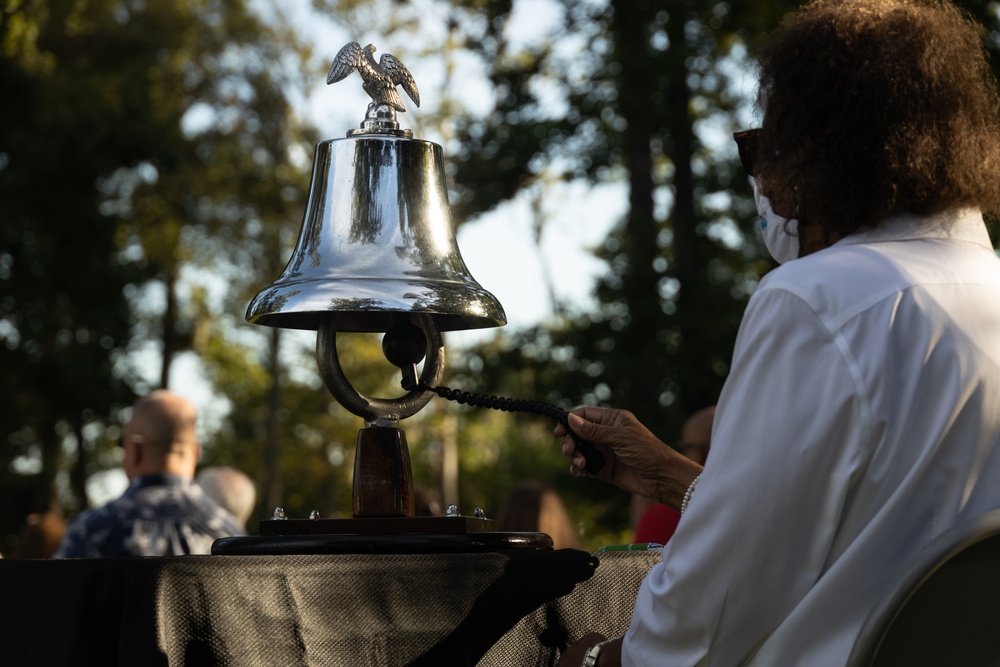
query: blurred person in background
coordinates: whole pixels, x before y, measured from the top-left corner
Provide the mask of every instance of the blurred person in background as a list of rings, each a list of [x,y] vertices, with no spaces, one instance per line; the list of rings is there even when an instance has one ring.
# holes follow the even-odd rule
[[[16,546],[9,555],[10,558],[34,559],[46,559],[51,558],[59,546],[67,527],[66,521],[58,514],[52,510],[40,513],[33,513],[27,516],[19,534]]]
[[[443,512],[438,496],[435,492],[425,487],[415,486],[413,490],[414,498],[415,516],[442,516]]]
[[[649,543],[666,544],[672,536],[680,520],[680,515],[677,509],[647,499],[646,507],[637,519],[634,538],[634,543]],[[696,411],[689,416],[682,426],[680,440],[677,448],[680,453],[704,467],[710,449],[712,428],[715,411],[715,406],[710,406]]]
[[[235,518],[204,493],[192,478],[202,450],[196,435],[197,410],[193,404],[176,394],[161,389],[139,400],[133,408],[131,417],[123,428],[124,470],[130,484],[122,496],[100,508],[83,511],[71,521],[54,557],[75,558],[209,554],[214,539],[247,534]]]
[[[244,473],[234,468],[226,466],[212,466],[201,469],[195,477],[195,481],[209,497],[235,517],[241,526],[245,527],[253,511],[256,501],[256,490],[253,481]]]
[[[547,534],[552,538],[554,549],[571,548],[577,549],[581,548],[579,535],[569,516],[564,504],[556,491],[538,481],[527,481],[513,487],[506,492],[500,504],[496,521],[496,530],[503,532],[539,532]]]

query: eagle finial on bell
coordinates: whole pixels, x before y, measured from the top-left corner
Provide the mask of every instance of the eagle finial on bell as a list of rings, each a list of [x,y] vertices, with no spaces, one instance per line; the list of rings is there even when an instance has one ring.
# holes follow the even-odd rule
[[[363,81],[363,89],[372,99],[364,122],[359,130],[353,130],[348,134],[410,132],[405,130],[400,131],[395,114],[406,110],[396,86],[401,86],[416,106],[420,106],[419,92],[414,79],[404,64],[392,54],[383,54],[377,62],[374,56],[376,49],[372,43],[362,48],[358,42],[350,42],[342,48],[334,58],[327,76],[327,85],[339,82],[357,70]]]

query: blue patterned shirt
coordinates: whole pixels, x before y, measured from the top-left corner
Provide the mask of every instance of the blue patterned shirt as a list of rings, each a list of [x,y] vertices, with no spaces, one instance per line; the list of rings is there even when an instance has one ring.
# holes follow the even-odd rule
[[[91,558],[137,556],[162,556],[196,554],[210,554],[213,541],[222,537],[247,535],[245,531],[230,514],[206,495],[196,483],[189,479],[169,474],[156,474],[134,478],[122,496],[102,507],[81,512],[70,524],[54,558]]]

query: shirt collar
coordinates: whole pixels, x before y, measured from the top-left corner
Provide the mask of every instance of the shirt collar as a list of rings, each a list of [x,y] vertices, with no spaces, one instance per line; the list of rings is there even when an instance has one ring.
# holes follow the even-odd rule
[[[154,486],[182,486],[191,481],[188,479],[177,475],[165,473],[158,473],[141,476],[133,479],[129,485],[129,490],[137,489]]]
[[[953,209],[929,216],[919,216],[911,214],[902,214],[891,217],[874,227],[864,228],[840,240],[835,245],[845,245],[869,243],[933,239],[945,239],[971,243],[992,250],[993,247],[984,223],[981,211],[976,208]]]

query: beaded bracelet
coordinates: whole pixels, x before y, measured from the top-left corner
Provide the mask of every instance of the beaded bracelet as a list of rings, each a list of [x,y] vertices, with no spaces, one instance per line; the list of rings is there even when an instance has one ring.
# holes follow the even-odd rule
[[[610,640],[605,640],[590,647],[585,654],[583,663],[582,663],[581,667],[596,667],[598,657],[605,646],[612,642]]]
[[[683,498],[682,503],[680,507],[680,514],[682,515],[686,510],[690,500],[692,496],[696,486],[700,479],[701,474],[697,475],[687,489]]]

